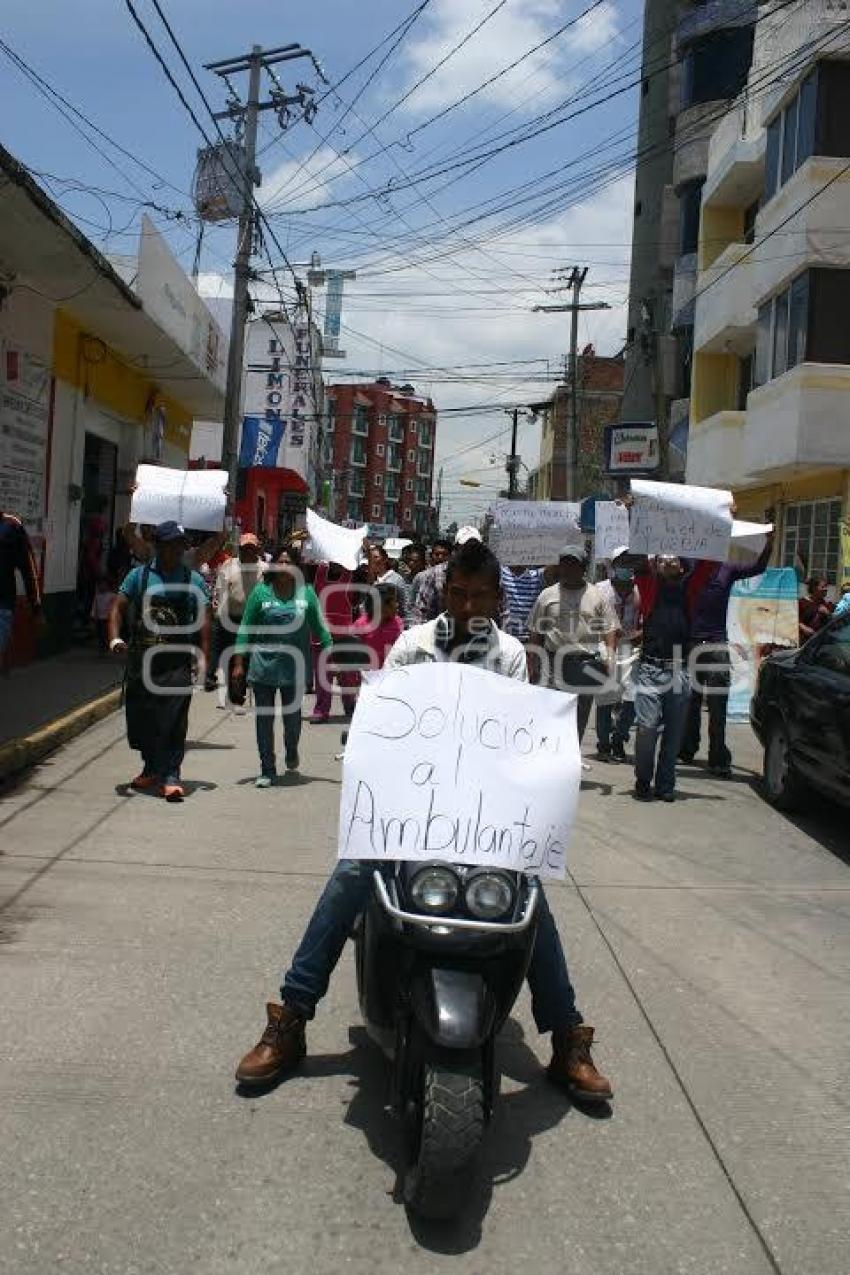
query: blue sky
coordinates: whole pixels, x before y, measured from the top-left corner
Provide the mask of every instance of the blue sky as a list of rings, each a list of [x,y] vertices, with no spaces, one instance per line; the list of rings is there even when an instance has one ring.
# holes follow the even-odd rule
[[[372,0],[319,0],[308,6],[273,0],[159,0],[212,104],[222,107],[225,87],[201,65],[262,46],[299,42],[314,51],[333,85],[371,53],[364,65],[323,101],[313,126],[301,122],[282,132],[271,111],[262,118],[260,199],[291,262],[302,263],[317,249],[326,265],[359,271],[345,298],[342,342],[350,357],[327,368],[332,377],[345,371],[400,372],[445,410],[439,429],[438,458],[445,466],[445,495],[450,514],[472,520],[504,481],[501,458],[508,445],[506,406],[539,398],[552,389],[546,378],[564,356],[569,316],[534,314],[531,306],[548,301],[553,267],[589,264],[586,300],[606,300],[613,309],[583,318],[579,336],[612,354],[624,339],[641,21],[641,0]],[[111,164],[51,106],[2,54],[4,145],[32,168],[83,230],[107,252],[134,252],[144,203],[186,268],[191,269],[196,233],[188,197],[199,134],[162,73],[121,0],[76,0],[62,8],[74,21],[57,22],[57,5],[46,0],[5,0],[2,38],[30,67],[157,176],[94,135]],[[201,290],[226,299],[234,232],[218,227],[206,235]],[[213,128],[149,0],[133,1],[207,132]],[[298,79],[325,91],[308,61],[278,68],[288,91]],[[536,426],[523,425],[519,447],[528,465],[536,461]],[[482,483],[476,491],[459,486],[461,476]],[[289,295],[288,271],[277,275]]]

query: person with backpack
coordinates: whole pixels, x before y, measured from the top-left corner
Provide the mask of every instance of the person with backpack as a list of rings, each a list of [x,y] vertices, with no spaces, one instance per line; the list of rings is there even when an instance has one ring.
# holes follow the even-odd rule
[[[152,792],[170,802],[181,802],[185,795],[181,777],[193,683],[194,661],[199,650],[206,658],[209,648],[210,604],[202,576],[182,563],[188,543],[185,529],[173,520],[158,524],[154,533],[155,552],[151,560],[130,570],[120,586],[109,616],[109,649],[115,656],[128,656],[125,677],[125,708],[129,746],[142,754],[142,770],[129,784],[137,792]]]

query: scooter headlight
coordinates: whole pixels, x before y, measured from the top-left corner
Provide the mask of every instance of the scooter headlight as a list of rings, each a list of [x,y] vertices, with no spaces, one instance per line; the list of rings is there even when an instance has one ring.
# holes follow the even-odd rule
[[[416,872],[410,882],[410,897],[417,909],[423,912],[438,914],[449,913],[457,903],[460,886],[458,878],[450,868],[439,866],[428,866]]]
[[[506,874],[489,871],[472,876],[466,885],[465,896],[466,906],[471,915],[482,920],[494,920],[502,917],[513,908],[516,895],[514,884]]]

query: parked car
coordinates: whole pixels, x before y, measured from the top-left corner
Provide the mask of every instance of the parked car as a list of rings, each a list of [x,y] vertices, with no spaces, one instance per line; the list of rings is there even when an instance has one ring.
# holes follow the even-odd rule
[[[763,788],[767,800],[779,809],[790,810],[800,807],[812,791],[850,806],[850,613],[833,620],[799,649],[775,653],[762,662],[750,712],[751,725],[764,748]]]

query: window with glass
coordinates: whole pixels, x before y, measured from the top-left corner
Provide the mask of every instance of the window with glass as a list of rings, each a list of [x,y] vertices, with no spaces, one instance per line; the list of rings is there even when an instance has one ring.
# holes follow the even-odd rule
[[[351,521],[362,523],[363,519],[363,504],[362,500],[349,498],[347,509],[347,518]]]
[[[387,468],[393,470],[400,470],[402,462],[402,453],[401,448],[393,444],[389,444],[387,451]]]
[[[430,498],[430,485],[427,479],[417,480],[416,489],[416,502],[419,504],[427,504]]]
[[[364,436],[368,435],[369,427],[368,413],[365,407],[359,406],[355,408],[352,430],[353,433]]]
[[[803,361],[850,365],[850,326],[846,322],[846,300],[850,276],[848,271],[815,268],[802,273],[782,292],[758,309],[755,385],[763,385]]]
[[[353,438],[351,443],[350,458],[351,463],[355,465],[366,465],[366,448],[364,443],[361,438]]]
[[[398,507],[396,502],[392,501],[393,502],[387,501],[384,506],[384,522],[388,524],[395,524],[397,520]]]
[[[363,474],[359,472],[354,472],[350,477],[349,486],[351,494],[361,497],[364,493],[365,480]]]
[[[686,183],[681,189],[679,195],[680,230],[680,251],[682,255],[696,253],[698,246],[702,190],[706,180],[702,178]]]
[[[841,621],[837,622],[823,635],[809,659],[815,665],[834,672],[850,675],[850,616]]]
[[[420,474],[426,474],[430,472],[430,467],[431,459],[429,450],[421,449],[418,453],[417,472]]]
[[[419,440],[421,445],[426,446],[430,446],[431,442],[431,423],[422,419],[419,423]]]
[[[404,439],[404,425],[401,419],[397,416],[393,415],[388,418],[388,426],[389,432],[388,436],[391,442],[402,442]]]
[[[798,560],[802,565],[805,578],[820,574],[833,585],[837,579],[840,555],[841,499],[825,499],[816,501],[792,503],[785,507],[783,520],[782,563],[786,566],[795,566]]]
[[[753,387],[754,365],[754,354],[749,354],[739,360],[738,377],[737,408],[740,412],[746,410],[748,394]]]
[[[691,44],[684,55],[682,81],[682,109],[699,104],[736,96],[745,85],[752,59],[753,31],[751,27],[741,27],[711,32]]]
[[[820,62],[803,80],[795,94],[768,124],[765,175],[765,202],[773,197],[803,164],[814,155],[841,158],[850,156],[850,64],[844,61],[825,60]]]

